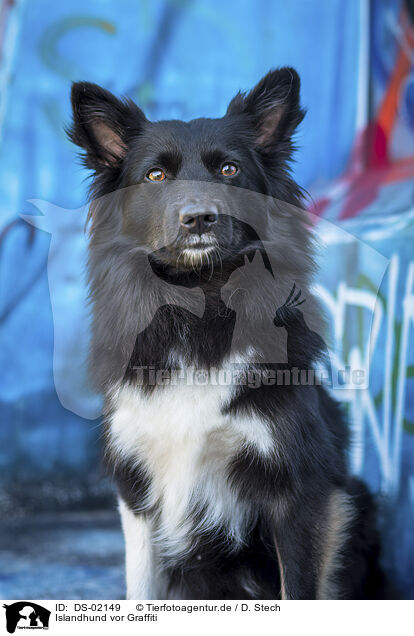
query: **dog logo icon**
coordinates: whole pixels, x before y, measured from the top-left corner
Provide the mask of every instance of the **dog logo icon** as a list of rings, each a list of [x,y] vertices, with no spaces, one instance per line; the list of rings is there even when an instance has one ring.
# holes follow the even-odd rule
[[[6,623],[7,631],[12,634],[14,633],[16,629],[48,629],[49,625],[49,619],[51,612],[47,609],[37,604],[30,601],[20,601],[9,605],[5,604],[3,606],[6,611]]]

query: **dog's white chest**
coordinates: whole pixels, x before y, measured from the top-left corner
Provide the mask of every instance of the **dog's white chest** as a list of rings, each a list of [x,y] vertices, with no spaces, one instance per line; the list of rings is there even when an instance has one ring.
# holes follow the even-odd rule
[[[228,468],[232,459],[248,444],[257,453],[267,453],[271,446],[271,438],[266,426],[262,421],[246,417],[234,417],[223,413],[223,408],[230,400],[232,393],[231,387],[214,385],[198,386],[183,385],[158,389],[148,396],[141,391],[126,385],[117,390],[112,399],[113,414],[111,419],[110,436],[112,449],[123,458],[134,461],[144,467],[150,477],[151,485],[148,504],[157,504],[160,511],[157,533],[164,546],[168,543],[168,551],[176,552],[185,549],[187,539],[191,533],[188,511],[195,508],[204,512],[200,521],[205,531],[224,524],[235,539],[241,534],[244,521],[244,515],[228,482]]]

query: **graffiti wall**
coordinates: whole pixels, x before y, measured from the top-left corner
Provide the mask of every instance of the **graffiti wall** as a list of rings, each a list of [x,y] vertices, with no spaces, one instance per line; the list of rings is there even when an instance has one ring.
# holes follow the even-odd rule
[[[78,396],[80,409],[92,417],[96,411],[95,400],[82,390],[84,377],[72,372],[70,360],[85,358],[87,334],[82,271],[84,259],[83,210],[69,220],[58,214],[49,216],[46,231],[40,231],[22,221],[19,215],[36,213],[35,199],[68,209],[77,209],[86,201],[87,175],[76,159],[76,149],[66,139],[64,129],[70,118],[69,92],[72,80],[92,80],[119,94],[130,95],[154,118],[221,116],[237,90],[251,88],[268,69],[287,63],[297,67],[302,76],[303,100],[309,111],[299,136],[300,149],[295,169],[299,182],[306,186],[317,178],[329,179],[340,173],[346,165],[354,135],[357,81],[354,70],[358,60],[359,10],[355,4],[321,0],[299,7],[281,2],[264,2],[259,12],[255,2],[243,2],[236,13],[231,6],[217,1],[177,0],[151,2],[126,0],[55,3],[48,0],[21,1],[2,3],[2,42],[0,106],[1,141],[0,202],[1,241],[0,245],[2,344],[1,350],[0,415],[2,422],[0,452],[3,479],[18,476],[31,484],[33,475],[51,477],[84,474],[96,467],[99,454],[97,422],[84,419],[63,408],[54,388],[53,365],[66,380],[66,394]],[[61,356],[54,346],[54,327],[66,329],[65,349]],[[339,38],[332,33],[332,24],[342,24]],[[333,152],[329,142],[334,125],[336,142]],[[330,55],[317,44],[324,40]],[[310,24],[318,25],[317,31],[308,28]],[[55,292],[48,294],[50,281]]]
[[[314,224],[326,249],[322,260],[317,288],[327,310],[331,328],[331,340],[339,366],[349,365],[364,369],[370,378],[366,390],[337,391],[337,397],[347,405],[353,432],[351,467],[356,474],[362,475],[379,495],[383,512],[384,534],[387,538],[387,559],[406,588],[413,589],[414,537],[413,513],[414,509],[414,400],[413,393],[414,371],[414,257],[413,197],[414,191],[414,133],[410,106],[413,71],[414,30],[412,24],[412,6],[394,2],[386,2],[381,5],[372,2],[370,18],[369,101],[366,124],[358,129],[348,165],[343,174],[315,197],[313,212],[320,217]]]

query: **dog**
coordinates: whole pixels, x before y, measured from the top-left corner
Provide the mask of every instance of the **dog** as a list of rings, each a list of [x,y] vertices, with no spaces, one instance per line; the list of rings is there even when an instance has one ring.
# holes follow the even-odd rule
[[[279,372],[314,369],[324,344],[315,331],[320,330],[322,312],[309,288],[314,273],[313,240],[303,202],[303,192],[292,178],[289,164],[294,148],[293,134],[305,115],[300,103],[300,78],[293,68],[271,70],[251,91],[234,96],[223,118],[151,122],[131,99],[119,99],[98,85],[79,81],[72,86],[73,122],[68,132],[71,141],[81,148],[85,166],[93,172],[89,218],[89,280],[93,319],[90,363],[95,383],[104,396],[105,459],[116,481],[126,549],[127,599],[296,599],[381,598],[383,582],[373,500],[363,483],[347,474],[348,429],[342,410],[322,384],[293,382],[281,386],[273,381]],[[189,371],[203,369],[205,382],[188,382]],[[233,374],[234,382],[213,381],[213,371]],[[289,360],[282,359],[289,331]],[[288,323],[300,314],[300,330]],[[262,382],[248,382],[254,372]]]

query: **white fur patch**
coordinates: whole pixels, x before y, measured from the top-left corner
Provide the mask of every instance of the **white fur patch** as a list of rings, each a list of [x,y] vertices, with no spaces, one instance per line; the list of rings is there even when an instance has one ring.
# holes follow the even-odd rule
[[[339,490],[335,490],[331,495],[328,503],[327,524],[326,536],[322,538],[322,558],[318,588],[317,593],[317,598],[326,600],[340,598],[340,591],[335,581],[335,573],[341,564],[341,551],[348,536],[349,528],[355,516],[355,510],[350,496],[346,492]]]
[[[151,536],[150,521],[142,515],[136,515],[131,511],[121,499],[119,501],[119,508],[124,536],[125,541],[126,555],[125,561],[126,567],[127,599],[149,599],[156,598],[154,586],[154,562]]]
[[[236,544],[242,542],[250,519],[246,506],[239,501],[228,483],[227,472],[229,463],[243,448],[248,447],[259,455],[267,455],[273,450],[273,441],[267,423],[259,418],[239,417],[222,414],[222,407],[230,401],[234,387],[207,384],[203,386],[186,385],[184,381],[177,386],[168,386],[155,389],[151,395],[144,395],[140,389],[126,385],[119,388],[114,392],[111,402],[113,412],[110,429],[110,441],[113,451],[121,457],[142,464],[150,474],[152,484],[148,504],[158,503],[161,517],[152,531],[152,540],[156,554],[175,556],[183,555],[191,545],[191,536],[194,530],[194,521],[187,514],[195,504],[205,512],[199,522],[201,530],[213,530],[221,525],[225,525],[229,538]]]

